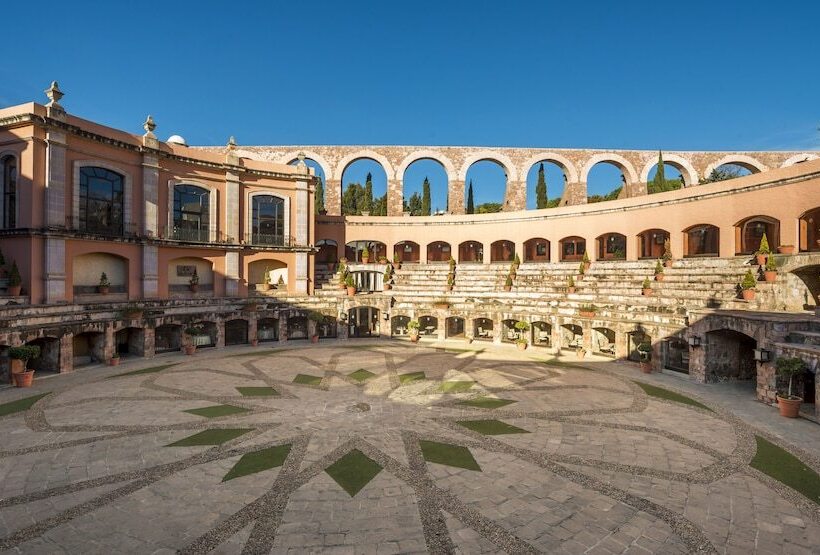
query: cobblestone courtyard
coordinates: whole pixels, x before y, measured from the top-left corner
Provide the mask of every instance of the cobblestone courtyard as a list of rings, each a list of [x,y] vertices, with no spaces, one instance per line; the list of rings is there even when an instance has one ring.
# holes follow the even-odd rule
[[[537,359],[545,355],[511,349],[447,350],[386,341],[352,342],[302,348],[201,351],[192,357],[173,356],[131,368],[88,370],[71,376],[40,380],[33,391],[0,390],[0,405],[50,390],[27,408],[0,417],[3,438],[0,455],[0,551],[28,553],[287,553],[539,552],[554,553],[819,553],[820,511],[814,502],[749,466],[757,450],[755,430],[722,409],[682,403],[647,394],[634,380],[608,371],[604,362],[582,366]]]

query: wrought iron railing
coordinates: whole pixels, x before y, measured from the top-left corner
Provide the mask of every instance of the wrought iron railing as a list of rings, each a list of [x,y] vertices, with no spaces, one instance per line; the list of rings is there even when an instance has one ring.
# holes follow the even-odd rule
[[[76,233],[106,237],[134,237],[138,235],[139,227],[135,222],[118,222],[111,224],[107,224],[92,220],[83,220],[78,218],[75,220],[71,215],[66,218],[65,230],[76,232]]]
[[[250,236],[250,244],[264,246],[285,246],[287,247],[296,246],[296,242],[291,236],[282,234],[274,234],[252,233]]]

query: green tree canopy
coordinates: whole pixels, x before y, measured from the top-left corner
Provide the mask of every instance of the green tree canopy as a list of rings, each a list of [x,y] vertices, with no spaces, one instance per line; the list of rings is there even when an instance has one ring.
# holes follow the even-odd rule
[[[466,214],[471,214],[475,213],[475,209],[473,191],[473,184],[471,179],[468,188],[468,194],[466,210]]]
[[[321,177],[317,177],[317,182],[315,190],[315,211],[317,214],[322,212],[325,210],[324,189],[323,181]]]
[[[427,216],[431,215],[431,198],[430,185],[429,181],[426,176],[423,183],[422,204],[422,214]]]
[[[544,166],[543,162],[539,165],[538,178],[536,186],[536,207],[539,209],[547,208],[548,204],[547,187],[545,179]]]

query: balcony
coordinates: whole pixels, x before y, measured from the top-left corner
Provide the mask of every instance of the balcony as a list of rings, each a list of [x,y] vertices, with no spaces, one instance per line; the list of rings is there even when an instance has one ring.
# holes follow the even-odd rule
[[[235,239],[219,231],[213,231],[206,229],[195,229],[174,226],[170,228],[161,228],[159,234],[159,239],[189,243],[222,244],[232,244],[236,243]]]
[[[139,228],[138,224],[134,222],[118,222],[113,224],[96,221],[83,221],[69,216],[66,219],[65,230],[78,234],[111,238],[121,237],[124,238],[132,238],[138,236]]]
[[[252,233],[249,238],[250,240],[248,244],[256,246],[281,247],[297,247],[295,239],[288,235],[280,234],[272,234]]]

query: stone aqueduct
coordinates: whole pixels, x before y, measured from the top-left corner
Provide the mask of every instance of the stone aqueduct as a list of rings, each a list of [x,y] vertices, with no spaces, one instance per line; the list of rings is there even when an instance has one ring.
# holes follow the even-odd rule
[[[243,146],[236,150],[240,157],[284,163],[293,162],[301,152],[321,167],[325,176],[325,205],[329,215],[341,215],[342,172],[352,163],[361,159],[372,159],[382,166],[387,176],[387,208],[389,216],[402,215],[404,173],[414,161],[428,159],[440,162],[447,176],[449,209],[452,214],[463,214],[465,205],[464,194],[466,176],[471,164],[485,160],[495,161],[504,169],[507,177],[504,211],[525,210],[527,190],[526,177],[532,165],[541,162],[552,162],[563,170],[565,182],[561,205],[585,204],[587,200],[586,178],[593,166],[601,162],[609,162],[621,170],[625,184],[622,196],[630,197],[647,194],[648,175],[658,160],[658,151],[632,150],[558,149],[491,147],[361,146]],[[664,162],[679,170],[686,186],[696,185],[715,168],[724,164],[739,165],[754,173],[819,158],[819,152],[737,152],[663,151]],[[222,150],[222,148],[204,147],[209,150]]]

